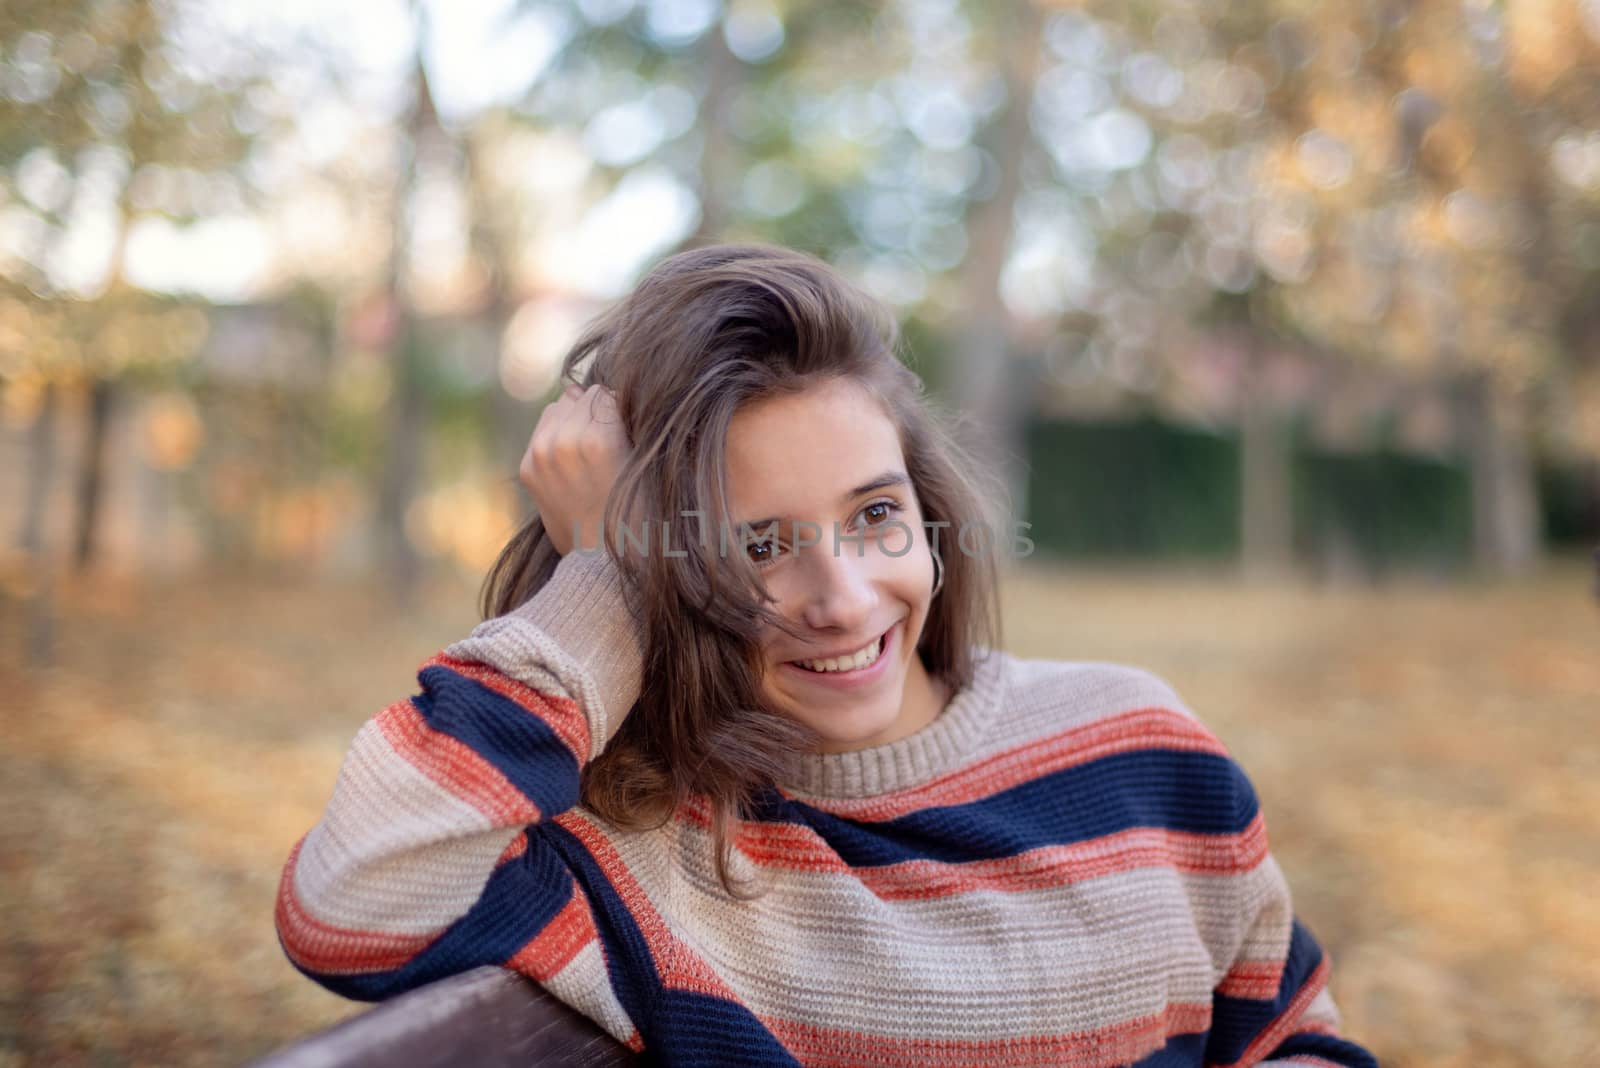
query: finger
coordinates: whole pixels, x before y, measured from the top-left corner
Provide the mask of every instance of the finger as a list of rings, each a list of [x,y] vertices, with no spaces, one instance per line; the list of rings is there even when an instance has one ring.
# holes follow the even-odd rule
[[[569,383],[563,390],[561,394],[546,406],[545,412],[548,416],[548,420],[541,419],[541,428],[548,434],[559,434],[573,425],[581,426],[585,420],[583,398],[586,391],[576,383]]]
[[[590,401],[592,415],[599,422],[620,422],[620,416],[615,396],[610,390],[603,387],[597,387],[593,397]]]
[[[574,421],[580,402],[575,399],[582,391],[575,385],[569,385],[560,395],[545,405],[539,416],[530,438],[529,452],[535,460],[546,460],[554,445]]]
[[[593,422],[592,403],[592,392],[595,387],[567,393],[553,406],[557,409],[548,427],[544,428],[539,440],[546,452],[540,457],[545,463],[565,468],[582,463],[582,447]]]
[[[603,408],[606,398],[611,396],[602,385],[594,384],[584,391],[584,397],[581,402],[583,415],[590,419],[595,419]]]
[[[564,420],[563,399],[558,399],[547,404],[541,411],[530,436],[530,449],[534,443],[547,439]]]

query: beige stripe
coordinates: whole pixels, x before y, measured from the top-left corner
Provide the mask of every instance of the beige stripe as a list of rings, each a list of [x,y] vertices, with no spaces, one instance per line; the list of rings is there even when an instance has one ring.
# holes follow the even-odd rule
[[[347,928],[410,935],[430,934],[443,929],[472,907],[497,860],[521,827],[493,828],[488,817],[423,774],[395,752],[371,720],[360,730],[341,770],[333,796],[321,822],[308,835],[295,871],[295,891],[306,911],[321,922]]]
[[[620,1042],[626,1042],[635,1029],[634,1024],[612,991],[606,970],[602,947],[598,941],[591,941],[560,971],[543,985],[552,995],[597,1023]]]
[[[1239,960],[1282,960],[1287,956],[1292,937],[1293,911],[1288,885],[1275,857],[1269,853],[1257,867],[1244,877],[1245,902],[1241,912],[1249,926],[1235,955]]]
[[[742,907],[725,906],[706,863],[690,863],[676,916],[682,935],[758,1014],[794,1016],[842,1029],[900,1038],[977,1039],[1100,1028],[1158,1011],[1170,1000],[1206,1003],[1222,973],[1223,946],[1236,927],[1237,879],[1148,868],[1051,889],[1004,894],[988,892],[926,901],[881,901],[852,879],[832,874],[793,873],[765,896]]]
[[[927,746],[910,745],[918,736],[882,747],[827,757],[812,778],[824,781],[827,788],[810,791],[790,789],[795,795],[815,800],[819,807],[828,808],[826,796],[857,798],[925,782],[976,764],[998,754],[1135,708],[1160,707],[1194,718],[1173,689],[1159,677],[1143,669],[1112,663],[1020,660],[1000,652],[998,662],[979,672],[978,685],[996,685],[998,706],[980,734],[962,738],[959,755],[943,767],[926,766],[918,761],[931,759]]]
[[[1099,662],[1066,662],[1033,660],[1016,662],[1010,674],[1011,685],[1005,699],[1010,710],[992,747],[997,750],[1041,738],[1138,708],[1161,707],[1195,718],[1170,686],[1156,674],[1132,666]]]
[[[1316,996],[1308,1007],[1302,1019],[1302,1024],[1319,1023],[1329,1025],[1336,1031],[1342,1027],[1342,1017],[1329,990],[1325,987]]]

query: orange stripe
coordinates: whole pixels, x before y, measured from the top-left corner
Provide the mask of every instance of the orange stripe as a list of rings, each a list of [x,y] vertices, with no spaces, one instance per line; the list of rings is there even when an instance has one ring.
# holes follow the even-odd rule
[[[540,818],[538,807],[510,782],[500,770],[463,742],[431,728],[409,699],[388,706],[374,718],[384,737],[397,754],[451,794],[473,805],[496,826],[512,826],[534,822]]]
[[[1283,974],[1284,961],[1262,961],[1237,961],[1218,986],[1216,992],[1225,996],[1271,1001],[1276,998]]]
[[[861,799],[816,799],[785,792],[785,796],[796,798],[832,814],[860,821],[886,821],[929,807],[960,805],[978,800],[1051,773],[1111,755],[1152,748],[1228,755],[1224,745],[1206,728],[1191,717],[1162,707],[1128,711],[1043,739],[1031,740],[920,786],[887,795]]]
[[[1023,891],[1116,874],[1142,867],[1172,867],[1185,873],[1227,875],[1252,870],[1266,853],[1265,823],[1259,812],[1238,835],[1206,835],[1155,828],[1135,828],[1082,842],[1041,847],[1008,857],[955,862],[919,859],[872,867],[850,868],[813,828],[793,823],[745,821],[741,826],[736,847],[755,864],[770,870],[849,874],[884,899],[936,898],[978,889]],[[709,828],[709,818],[702,804],[687,803],[678,809],[679,818],[703,831]]]
[[[541,983],[547,982],[568,965],[585,946],[599,938],[591,912],[579,889],[575,885],[571,898],[540,932],[507,961],[506,965]]]
[[[438,934],[404,935],[338,927],[315,919],[303,907],[293,890],[293,877],[305,838],[301,838],[290,854],[280,881],[275,910],[275,921],[286,952],[297,963],[309,971],[331,974],[356,974],[385,971],[402,966],[433,942]]]
[[[1223,1068],[1231,1068],[1235,1065],[1251,1065],[1255,1064],[1297,1030],[1297,1024],[1310,1004],[1326,985],[1329,972],[1329,962],[1325,956],[1295,995],[1286,1009],[1248,1046],[1239,1060]]]
[[[624,903],[642,935],[664,987],[722,998],[738,1004],[744,1003],[711,967],[677,938],[607,837],[578,810],[574,808],[553,820],[576,837],[601,869],[606,879]]]
[[[581,767],[589,761],[590,733],[587,720],[577,703],[569,697],[544,692],[512,678],[486,664],[453,658],[440,653],[429,659],[422,667],[442,666],[509,699],[545,722],[573,754]]]
[[[1089,1031],[1068,1034],[974,1041],[892,1038],[824,1028],[802,1022],[772,1018],[761,1020],[797,1058],[809,1066],[858,1066],[864,1064],[936,1064],[950,1068],[993,1068],[996,1064],[1014,1068],[1104,1068],[1131,1063],[1160,1048],[1174,1035],[1204,1032],[1211,1024],[1210,1004],[1171,1004],[1158,1014]]]
[[[1153,829],[1135,829],[1080,844],[1044,847],[1006,858],[959,863],[916,860],[883,867],[856,869],[854,875],[882,900],[934,899],[976,891],[1018,892],[1045,889],[1145,868],[1172,868],[1184,873],[1226,875],[1241,870],[1224,848],[1234,840]]]

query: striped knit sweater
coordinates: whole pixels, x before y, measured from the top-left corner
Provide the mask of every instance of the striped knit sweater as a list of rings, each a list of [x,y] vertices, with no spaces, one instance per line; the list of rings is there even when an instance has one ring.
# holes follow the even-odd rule
[[[605,555],[562,559],[548,585],[517,611],[485,622],[420,668],[420,694],[379,711],[355,736],[324,816],[293,849],[282,876],[275,921],[285,953],[304,974],[343,996],[373,1001],[485,963],[523,972],[628,1045],[671,1065],[1376,1065],[1369,1054],[1338,1036],[1325,956],[1294,914],[1250,784],[1219,742],[1158,678],[1137,669],[1094,663],[1026,661],[993,651],[933,724],[898,742],[851,753],[806,756],[796,779],[771,790],[739,835],[735,871],[760,878],[766,892],[751,902],[728,898],[713,871],[706,806],[688,802],[658,831],[621,832],[577,803],[580,767],[602,749],[615,713],[632,705],[640,683],[640,647],[616,566]]]

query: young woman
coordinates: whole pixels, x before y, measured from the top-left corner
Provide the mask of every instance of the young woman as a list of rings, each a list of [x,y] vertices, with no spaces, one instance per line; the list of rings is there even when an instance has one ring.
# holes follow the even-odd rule
[[[1009,542],[961,454],[926,405],[919,380],[898,360],[893,319],[822,262],[783,249],[703,248],[665,260],[575,345],[563,371],[572,384],[540,417],[520,472],[540,514],[509,545],[485,583],[485,622],[421,666],[419,694],[381,710],[356,735],[323,819],[297,844],[284,869],[275,920],[286,954],[305,974],[343,996],[375,1000],[484,963],[523,972],[633,1048],[671,1064],[1375,1065],[1369,1054],[1339,1036],[1322,951],[1294,915],[1248,779],[1166,684],[1142,670],[1098,663],[1023,661],[997,650],[995,557]]]

